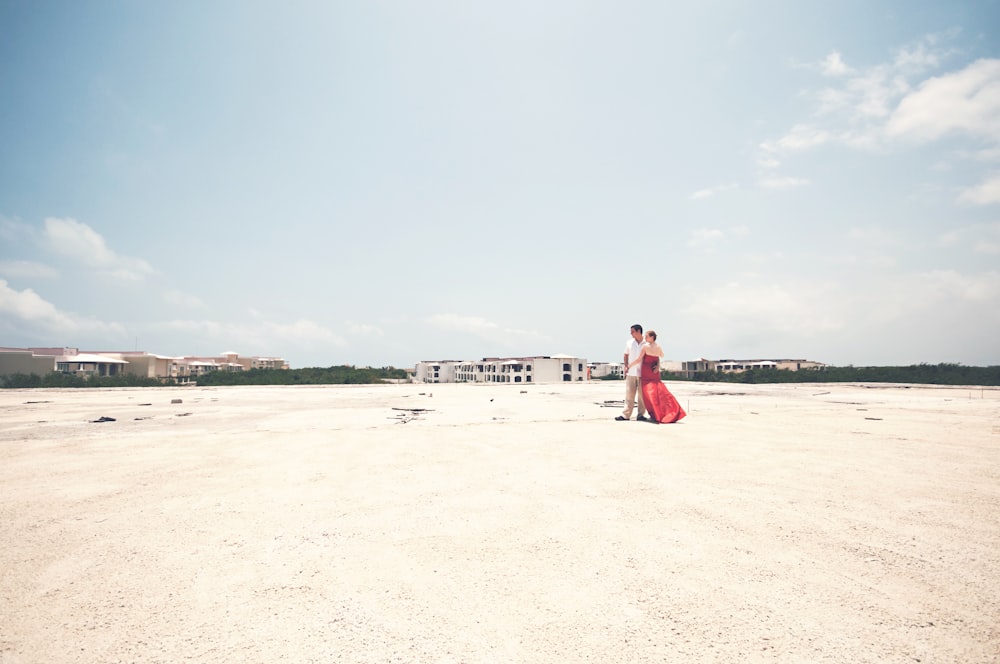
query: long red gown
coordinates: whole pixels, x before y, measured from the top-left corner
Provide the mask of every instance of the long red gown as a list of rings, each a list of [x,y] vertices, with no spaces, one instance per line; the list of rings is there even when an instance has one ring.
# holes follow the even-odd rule
[[[656,423],[671,423],[676,422],[685,417],[686,413],[662,381],[659,372],[659,358],[655,356],[644,356],[641,366],[640,377],[642,396],[648,414]]]

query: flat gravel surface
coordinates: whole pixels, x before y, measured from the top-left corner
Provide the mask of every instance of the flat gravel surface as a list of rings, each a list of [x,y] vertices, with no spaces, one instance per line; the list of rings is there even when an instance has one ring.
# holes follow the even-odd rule
[[[0,391],[0,663],[85,662],[887,662],[1000,662],[1000,389],[859,384],[755,385],[667,383],[689,415],[673,426],[617,421],[625,384],[599,381],[584,384],[322,386]]]

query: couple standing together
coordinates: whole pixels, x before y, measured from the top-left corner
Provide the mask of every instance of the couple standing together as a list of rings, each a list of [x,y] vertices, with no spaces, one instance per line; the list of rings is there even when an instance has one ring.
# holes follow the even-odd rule
[[[663,356],[663,350],[656,341],[657,335],[653,330],[647,331],[644,339],[642,326],[634,323],[631,327],[631,340],[627,343],[624,356],[626,388],[625,408],[622,414],[614,418],[619,421],[626,421],[630,419],[634,404],[638,402],[637,421],[651,421],[657,423],[674,423],[687,415],[660,379],[660,360]]]

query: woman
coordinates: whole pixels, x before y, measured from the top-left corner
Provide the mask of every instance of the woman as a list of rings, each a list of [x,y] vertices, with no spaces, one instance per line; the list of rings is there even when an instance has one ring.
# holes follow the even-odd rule
[[[641,350],[638,358],[629,364],[629,368],[641,363],[640,378],[642,394],[646,409],[652,420],[657,423],[671,423],[676,422],[687,415],[680,405],[661,380],[659,372],[660,358],[664,355],[662,347],[656,343],[657,334],[652,330],[647,330],[645,337],[646,343]]]

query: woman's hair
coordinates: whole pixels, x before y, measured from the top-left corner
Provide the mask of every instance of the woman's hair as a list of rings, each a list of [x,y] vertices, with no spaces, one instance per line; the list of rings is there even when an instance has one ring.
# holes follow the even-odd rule
[[[647,335],[651,337],[654,341],[657,339],[657,335],[655,331],[651,330],[647,330]]]

